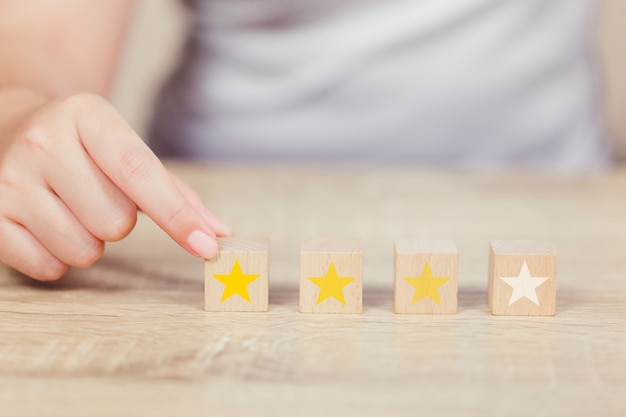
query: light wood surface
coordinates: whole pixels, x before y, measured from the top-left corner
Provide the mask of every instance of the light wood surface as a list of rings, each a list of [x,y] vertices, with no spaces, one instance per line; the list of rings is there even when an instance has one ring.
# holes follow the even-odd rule
[[[625,416],[626,406],[626,170],[575,178],[535,174],[443,172],[405,168],[216,166],[210,169],[177,165],[175,170],[203,193],[213,210],[242,236],[268,236],[272,242],[270,304],[268,313],[212,313],[204,311],[203,262],[181,251],[144,216],[128,239],[108,246],[104,258],[92,268],[72,271],[58,283],[38,284],[2,269],[0,273],[0,415],[5,416],[64,416],[143,415],[149,416],[268,415],[274,416],[371,415]],[[552,317],[491,316],[487,306],[488,244],[491,239],[535,239],[552,241],[560,253],[556,316]],[[397,237],[452,238],[460,251],[458,315],[399,315],[392,313],[393,243]],[[364,238],[363,315],[302,314],[298,313],[299,249],[303,236],[351,236]]]
[[[317,237],[303,240],[300,255],[300,313],[339,313],[358,314],[362,313],[363,305],[362,299],[363,255],[362,251],[363,243],[359,238],[339,238]]]
[[[432,240],[426,240],[403,238],[396,240],[394,261],[395,265],[394,280],[394,312],[398,313],[429,314],[456,314],[457,308],[458,278],[458,252],[453,241],[444,239]]]
[[[269,239],[263,238],[226,237],[218,239],[219,253],[214,258],[205,261],[205,311],[219,311],[262,312],[268,310],[269,298]]]

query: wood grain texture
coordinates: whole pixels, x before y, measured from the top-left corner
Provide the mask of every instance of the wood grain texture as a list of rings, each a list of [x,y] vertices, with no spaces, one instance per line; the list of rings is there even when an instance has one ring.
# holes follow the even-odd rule
[[[91,268],[73,270],[57,283],[39,284],[0,268],[0,414],[10,416],[100,416],[123,415],[172,416],[241,415],[304,416],[417,416],[625,416],[626,409],[626,169],[580,177],[565,177],[516,172],[480,173],[358,166],[255,166],[169,164],[172,169],[201,192],[210,208],[241,236],[268,236],[271,240],[271,281],[268,313],[211,313],[204,311],[204,263],[181,250],[143,214],[134,231],[125,240],[108,245],[103,259]],[[557,316],[492,316],[487,305],[488,241],[499,238],[551,240],[559,253]],[[396,315],[392,307],[393,241],[400,236],[454,239],[460,255],[457,315]],[[299,314],[299,249],[303,236],[357,236],[363,239],[363,313],[358,315]]]
[[[488,294],[489,305],[493,315],[524,315],[528,316],[545,315],[554,315],[556,310],[556,291],[557,257],[556,251],[552,243],[545,241],[521,240],[497,240],[490,243]],[[524,296],[517,300],[514,294],[514,288],[507,284],[504,277],[517,277],[523,273],[524,266],[528,267],[528,271],[532,277],[544,277],[545,281],[535,288],[527,289],[536,296],[536,301]]]
[[[431,314],[456,314],[457,310],[458,275],[458,252],[453,241],[449,240],[425,240],[404,238],[396,240],[395,245],[394,302],[394,313]],[[447,280],[431,290],[435,293],[428,294],[416,300],[416,293],[417,289],[407,281],[419,276],[418,282],[423,281],[428,278],[423,276],[427,265],[433,278],[441,280]],[[420,285],[430,288],[432,283],[425,282]]]
[[[205,260],[205,311],[219,311],[262,312],[268,310],[269,296],[269,240],[265,238],[252,238],[229,237],[218,239],[219,252],[217,256],[209,260]],[[217,278],[233,273],[236,269],[245,276],[250,276],[255,280],[244,286],[243,294],[232,294],[228,292],[229,287]],[[247,295],[249,299],[245,299],[243,295]]]
[[[363,258],[362,249],[363,243],[360,239],[348,238],[318,238],[303,239],[300,255],[300,279],[299,312],[304,313],[362,313],[362,280]],[[346,282],[342,288],[335,286],[335,296],[324,297],[328,284],[321,284],[335,277]]]

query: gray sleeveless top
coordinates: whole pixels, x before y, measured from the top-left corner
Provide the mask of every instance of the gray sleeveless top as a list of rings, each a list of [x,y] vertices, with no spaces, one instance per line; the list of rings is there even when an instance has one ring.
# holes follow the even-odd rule
[[[579,171],[605,166],[609,159],[599,114],[598,85],[593,61],[592,38],[597,7],[594,0],[236,0],[188,0],[193,22],[181,65],[163,90],[157,106],[150,144],[161,155],[223,160],[261,159],[377,161],[474,166],[519,165]]]

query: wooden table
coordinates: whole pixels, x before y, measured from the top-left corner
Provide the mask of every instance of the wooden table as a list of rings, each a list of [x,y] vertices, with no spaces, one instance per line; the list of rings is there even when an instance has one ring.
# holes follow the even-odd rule
[[[584,177],[513,173],[438,172],[424,169],[345,166],[217,166],[210,168],[179,163],[170,165],[204,195],[212,208],[242,236],[265,236],[271,239],[270,311],[266,313],[208,313],[203,310],[203,263],[180,250],[145,217],[141,217],[135,231],[124,241],[109,245],[103,260],[87,270],[74,270],[57,283],[39,284],[0,268],[0,416],[73,416],[126,415],[164,416],[223,415],[311,416],[334,415],[440,415],[626,416],[626,169]],[[488,314],[486,300],[488,240],[495,238],[551,239],[560,253],[556,317],[495,317]],[[391,311],[393,239],[404,236],[453,238],[460,251],[459,312],[454,316],[395,316]],[[314,315],[298,313],[298,251],[301,238],[320,235],[359,237],[365,239],[363,315]]]

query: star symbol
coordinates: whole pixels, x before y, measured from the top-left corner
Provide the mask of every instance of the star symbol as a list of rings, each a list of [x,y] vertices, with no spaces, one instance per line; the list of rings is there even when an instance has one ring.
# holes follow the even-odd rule
[[[438,304],[442,304],[439,297],[438,288],[450,279],[449,277],[434,277],[428,261],[426,263],[420,277],[408,277],[402,278],[416,289],[411,303],[414,304],[423,298],[428,297]]]
[[[509,302],[509,306],[522,298],[526,298],[538,306],[539,303],[535,289],[549,279],[549,277],[532,277],[529,271],[526,261],[525,260],[519,274],[517,277],[501,277],[500,279],[513,288],[513,291]]]
[[[343,288],[356,279],[353,277],[340,277],[338,276],[333,262],[331,262],[325,277],[312,277],[308,279],[319,287],[320,291],[316,303],[318,305],[331,296],[344,305],[346,304],[343,292]]]
[[[224,291],[220,302],[223,302],[234,295],[238,295],[248,302],[251,302],[247,287],[248,284],[259,278],[260,274],[243,274],[239,262],[237,258],[236,258],[230,274],[213,274],[213,277],[225,285]]]

